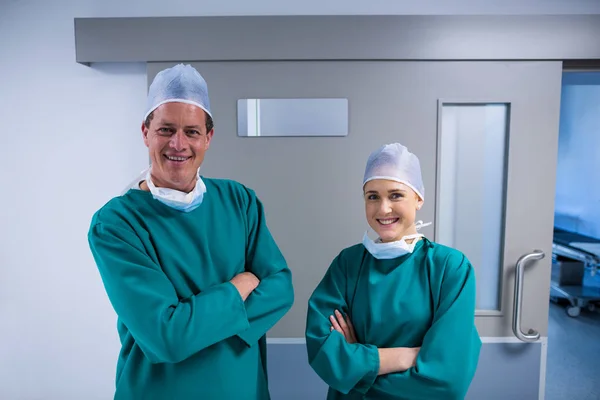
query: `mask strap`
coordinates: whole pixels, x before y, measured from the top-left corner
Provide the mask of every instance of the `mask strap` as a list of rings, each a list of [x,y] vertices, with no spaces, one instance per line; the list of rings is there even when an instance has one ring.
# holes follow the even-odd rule
[[[127,193],[131,188],[139,189],[139,183],[145,179],[150,168],[149,166],[148,168],[140,172],[140,174],[132,181],[128,184],[122,192],[121,195],[123,195]]]
[[[432,224],[431,222],[425,223],[424,224],[422,220],[420,220],[415,223],[415,228],[418,230],[426,226],[428,226]]]

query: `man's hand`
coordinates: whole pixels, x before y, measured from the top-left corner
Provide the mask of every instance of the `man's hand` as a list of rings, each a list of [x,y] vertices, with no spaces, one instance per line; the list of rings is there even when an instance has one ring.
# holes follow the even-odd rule
[[[230,282],[235,286],[243,300],[245,301],[252,292],[256,289],[260,282],[258,278],[253,274],[249,272],[244,272],[235,276]]]
[[[344,317],[338,310],[335,310],[335,315],[330,316],[330,321],[332,325],[330,330],[333,331],[334,329],[343,335],[348,343],[357,343],[357,339],[353,325],[349,316]]]

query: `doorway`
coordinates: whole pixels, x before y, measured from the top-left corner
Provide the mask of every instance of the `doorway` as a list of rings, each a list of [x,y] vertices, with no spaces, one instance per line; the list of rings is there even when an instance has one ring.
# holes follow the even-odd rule
[[[597,371],[600,364],[593,355],[600,354],[600,316],[599,312],[600,300],[600,179],[597,174],[600,169],[600,71],[574,71],[566,70],[563,74],[555,204],[552,275],[550,298],[546,391],[548,400],[569,399],[588,400],[600,398],[600,390],[597,384]]]

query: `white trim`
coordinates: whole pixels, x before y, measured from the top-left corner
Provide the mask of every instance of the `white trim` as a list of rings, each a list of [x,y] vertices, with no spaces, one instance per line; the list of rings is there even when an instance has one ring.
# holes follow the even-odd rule
[[[541,355],[540,371],[539,396],[539,400],[544,400],[545,398],[546,375],[547,359],[547,337],[544,337],[542,342]]]
[[[487,343],[491,344],[496,343],[525,343],[513,336],[508,336],[510,337],[481,337],[482,344],[483,343]],[[538,341],[529,343],[532,344],[540,343],[543,345],[547,343],[547,337],[541,337]]]
[[[481,341],[485,344],[504,343],[524,343],[516,337],[510,336],[512,337],[481,337]],[[267,338],[267,344],[292,344],[305,345],[305,338]],[[541,337],[537,342],[533,342],[532,344],[539,343],[542,345],[542,357],[543,364],[540,366],[543,370],[544,378],[545,380],[545,374],[546,362],[545,364],[547,345],[547,337]]]
[[[475,312],[475,317],[503,317],[504,315],[503,311],[498,310],[494,310],[476,309]]]
[[[299,344],[304,345],[305,343],[305,338],[267,338],[267,343],[270,344]]]
[[[258,108],[257,99],[247,99],[246,102],[247,124],[246,128],[247,132],[247,136],[252,137],[259,136],[260,129],[258,123]]]
[[[256,115],[255,113],[256,125],[256,135],[254,136],[261,136],[261,114],[260,99],[256,99],[255,102],[255,109]]]

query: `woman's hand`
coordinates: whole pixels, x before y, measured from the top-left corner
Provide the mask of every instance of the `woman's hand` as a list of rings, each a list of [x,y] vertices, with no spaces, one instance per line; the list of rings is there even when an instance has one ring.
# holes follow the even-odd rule
[[[335,330],[342,334],[345,338],[348,343],[357,343],[355,331],[352,323],[349,316],[344,317],[337,309],[334,315],[330,316],[330,321],[332,325],[330,330],[332,331]]]
[[[419,347],[409,348],[405,347],[400,348],[400,365],[401,371],[407,370],[415,366],[418,355],[421,348]]]
[[[395,348],[379,348],[380,367],[378,375],[382,375],[397,372],[403,372],[415,366],[417,357],[421,347],[410,348],[406,347],[397,347]],[[348,343],[356,343],[358,342],[354,328],[349,316],[343,316],[337,309],[334,314],[329,318],[332,325],[330,329],[331,331],[335,330],[342,334]]]

